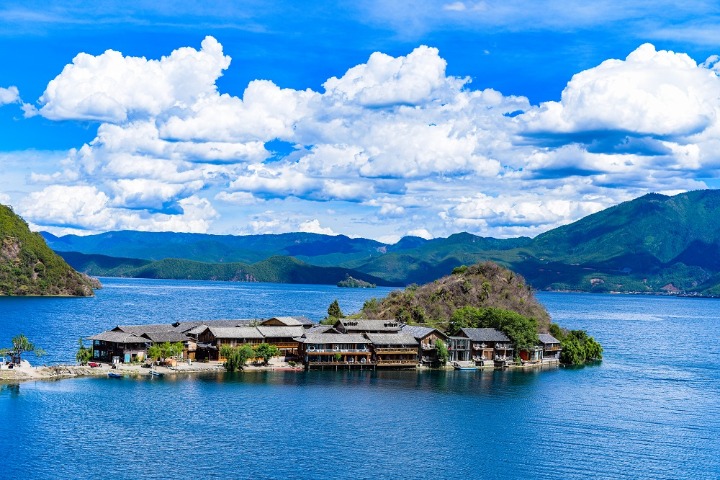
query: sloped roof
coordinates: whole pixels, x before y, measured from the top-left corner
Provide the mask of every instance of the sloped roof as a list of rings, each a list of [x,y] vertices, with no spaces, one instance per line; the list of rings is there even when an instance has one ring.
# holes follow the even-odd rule
[[[502,332],[493,328],[462,328],[461,330],[470,340],[478,342],[510,342],[510,339]]]
[[[264,337],[275,338],[289,338],[298,337],[302,336],[305,331],[302,325],[292,326],[260,326],[256,327],[261,333]]]
[[[88,338],[90,340],[106,341],[107,342],[123,344],[147,343],[148,339],[134,334],[120,331],[116,331],[106,331]]]
[[[246,339],[250,338],[255,339],[260,339],[264,338],[262,334],[257,327],[218,327],[210,326],[209,329],[212,334],[215,338],[228,339]]]
[[[400,346],[398,345],[417,346],[418,342],[412,335],[404,333],[386,334],[375,334],[369,333],[364,335],[375,345],[393,345]]]
[[[342,319],[337,321],[345,330],[354,332],[373,331],[382,331],[391,332],[400,330],[400,324],[395,320],[362,319],[361,319]]]
[[[446,338],[448,336],[435,328],[421,326],[417,326],[403,325],[401,329],[401,333],[406,333],[411,335],[418,340],[423,338],[430,334],[430,333],[435,332]]]
[[[544,344],[557,343],[557,344],[561,343],[560,340],[556,339],[556,338],[549,334],[543,333],[539,334],[538,333],[539,341]]]
[[[170,332],[156,332],[144,333],[142,336],[148,339],[154,343],[161,343],[168,342],[172,343],[179,342],[184,342],[190,339],[188,336],[179,332],[174,331]]]
[[[219,320],[205,320],[181,322],[175,323],[173,329],[182,332],[188,332],[202,326],[211,327],[236,327],[249,326],[259,321],[256,319],[223,319]]]
[[[127,333],[132,333],[138,335],[142,335],[143,333],[158,332],[169,332],[174,330],[173,326],[169,324],[148,324],[146,325],[119,325],[114,328],[113,331],[121,331]]]
[[[367,344],[372,343],[361,334],[322,333],[315,334],[307,333],[306,337],[300,340],[304,343],[331,344],[329,343],[344,343]]]
[[[281,323],[288,327],[293,326],[301,326],[304,324],[294,317],[273,317],[261,322],[260,326],[261,325],[266,325],[273,320]],[[271,324],[267,326],[272,326]]]

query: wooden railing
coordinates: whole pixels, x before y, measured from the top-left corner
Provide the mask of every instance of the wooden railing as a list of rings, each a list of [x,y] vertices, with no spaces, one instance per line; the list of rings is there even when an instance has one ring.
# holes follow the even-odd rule
[[[412,348],[399,347],[395,348],[375,348],[374,351],[378,354],[417,354],[418,350],[417,348]]]
[[[389,359],[385,360],[381,359],[377,361],[377,365],[379,366],[383,365],[387,366],[388,365],[415,365],[419,362],[416,360],[405,360]]]

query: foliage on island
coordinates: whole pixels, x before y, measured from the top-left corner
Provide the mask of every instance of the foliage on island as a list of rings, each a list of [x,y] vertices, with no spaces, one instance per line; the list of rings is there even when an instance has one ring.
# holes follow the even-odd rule
[[[75,271],[58,255],[49,248],[40,234],[31,232],[26,222],[6,206],[0,205],[0,296],[56,295],[61,296],[93,296],[93,288],[99,288],[97,281]]]
[[[346,268],[340,276],[321,275],[319,271],[307,272],[320,283],[335,284],[347,275],[378,285],[403,285],[431,282],[457,266],[492,260],[519,273],[536,289],[605,292],[631,292],[677,294],[720,295],[720,194],[720,190],[703,190],[672,196],[650,194],[591,215],[568,225],[551,230],[533,238],[494,239],[463,233],[429,240],[407,236],[392,246],[373,240],[300,233],[277,235],[227,236],[141,232],[113,232],[87,237],[68,236],[60,238],[45,234],[51,246],[59,251],[93,254],[92,258],[63,253],[76,269],[98,275],[182,278],[182,272],[191,271],[192,278],[234,279],[238,268],[227,272],[216,265],[231,262],[262,262],[275,257],[290,258],[317,267]],[[307,277],[284,273],[282,264],[266,266],[266,276],[243,270],[260,281],[307,282]],[[201,262],[212,262],[213,268],[184,264],[179,274],[167,265],[148,266],[153,261],[174,257]],[[127,258],[119,262],[96,257],[98,253]]]
[[[225,358],[224,366],[228,372],[232,372],[243,369],[249,359],[262,359],[263,364],[267,365],[272,357],[280,355],[280,351],[277,346],[266,343],[263,343],[253,346],[246,344],[236,346],[226,345],[222,345],[219,352],[221,357]]]
[[[376,288],[376,284],[368,282],[358,279],[354,278],[348,274],[345,279],[337,283],[337,286],[343,288]]]
[[[404,323],[425,324],[436,327],[444,331],[452,330],[451,320],[454,313],[464,307],[486,308],[490,307],[512,311],[534,320],[541,331],[546,331],[550,323],[550,318],[546,310],[536,300],[532,290],[521,276],[492,262],[485,262],[470,266],[462,266],[454,269],[452,274],[422,286],[411,285],[402,291],[395,291],[382,300],[372,299],[364,304],[361,314],[367,318],[382,318],[395,319]]]
[[[564,331],[555,324],[551,324],[549,314],[535,298],[532,291],[526,284],[522,276],[491,262],[486,262],[471,266],[456,267],[450,275],[422,286],[411,286],[402,291],[395,291],[382,300],[372,299],[366,302],[357,316],[365,318],[394,319],[404,323],[431,326],[452,335],[458,334],[462,328],[494,328],[506,334],[518,350],[531,348],[539,344],[538,333],[551,333],[562,342],[563,348],[567,345],[568,351],[561,359],[561,363],[575,365],[601,359],[602,347],[584,331]],[[442,344],[438,349],[438,353],[447,353],[446,347]]]
[[[184,346],[182,342],[175,342],[173,343],[167,342],[157,343],[150,346],[147,351],[147,357],[155,361],[164,360],[168,358],[178,357],[184,351]]]

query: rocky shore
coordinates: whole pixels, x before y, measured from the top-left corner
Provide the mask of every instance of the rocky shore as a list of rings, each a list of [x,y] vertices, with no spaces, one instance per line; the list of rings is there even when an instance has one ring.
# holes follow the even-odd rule
[[[127,377],[151,377],[151,369],[138,364],[121,364],[114,368],[107,364],[101,364],[97,367],[75,365],[31,366],[27,361],[23,361],[21,365],[17,365],[11,369],[0,369],[0,382],[7,383],[36,380],[53,380],[66,378],[87,377],[107,377],[109,372],[115,372]],[[163,366],[155,366],[152,370],[162,374],[170,376],[194,373],[217,373],[226,371],[221,362],[179,364],[173,367]],[[265,366],[250,365],[245,367],[244,371],[300,370],[283,362],[277,361],[271,361],[269,365]]]

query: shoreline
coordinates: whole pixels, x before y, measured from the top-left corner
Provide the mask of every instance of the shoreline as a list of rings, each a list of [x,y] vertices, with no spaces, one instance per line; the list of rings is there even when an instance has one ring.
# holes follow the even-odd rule
[[[49,366],[38,366],[34,367],[25,361],[22,365],[9,369],[0,369],[0,384],[11,384],[30,381],[48,381],[88,377],[106,378],[110,372],[119,373],[124,377],[133,378],[151,378],[151,369],[165,376],[175,377],[180,375],[204,373],[225,373],[226,369],[221,362],[205,363],[181,364],[175,367],[163,366],[156,366],[152,369],[136,364],[128,365],[120,364],[114,370],[109,364],[103,363],[96,367],[64,364]],[[266,366],[262,365],[247,365],[239,372],[243,373],[252,372],[278,371],[305,372],[305,368],[292,366],[281,360],[276,359]],[[511,365],[502,369],[483,367],[479,367],[465,371],[492,371],[496,370],[511,371],[543,370],[549,368],[556,369],[560,367],[559,363],[529,363],[521,365]],[[421,367],[411,370],[416,372],[435,371],[452,371],[456,370],[448,364],[440,368]],[[346,371],[343,368],[337,371]],[[411,371],[409,368],[403,371]]]

